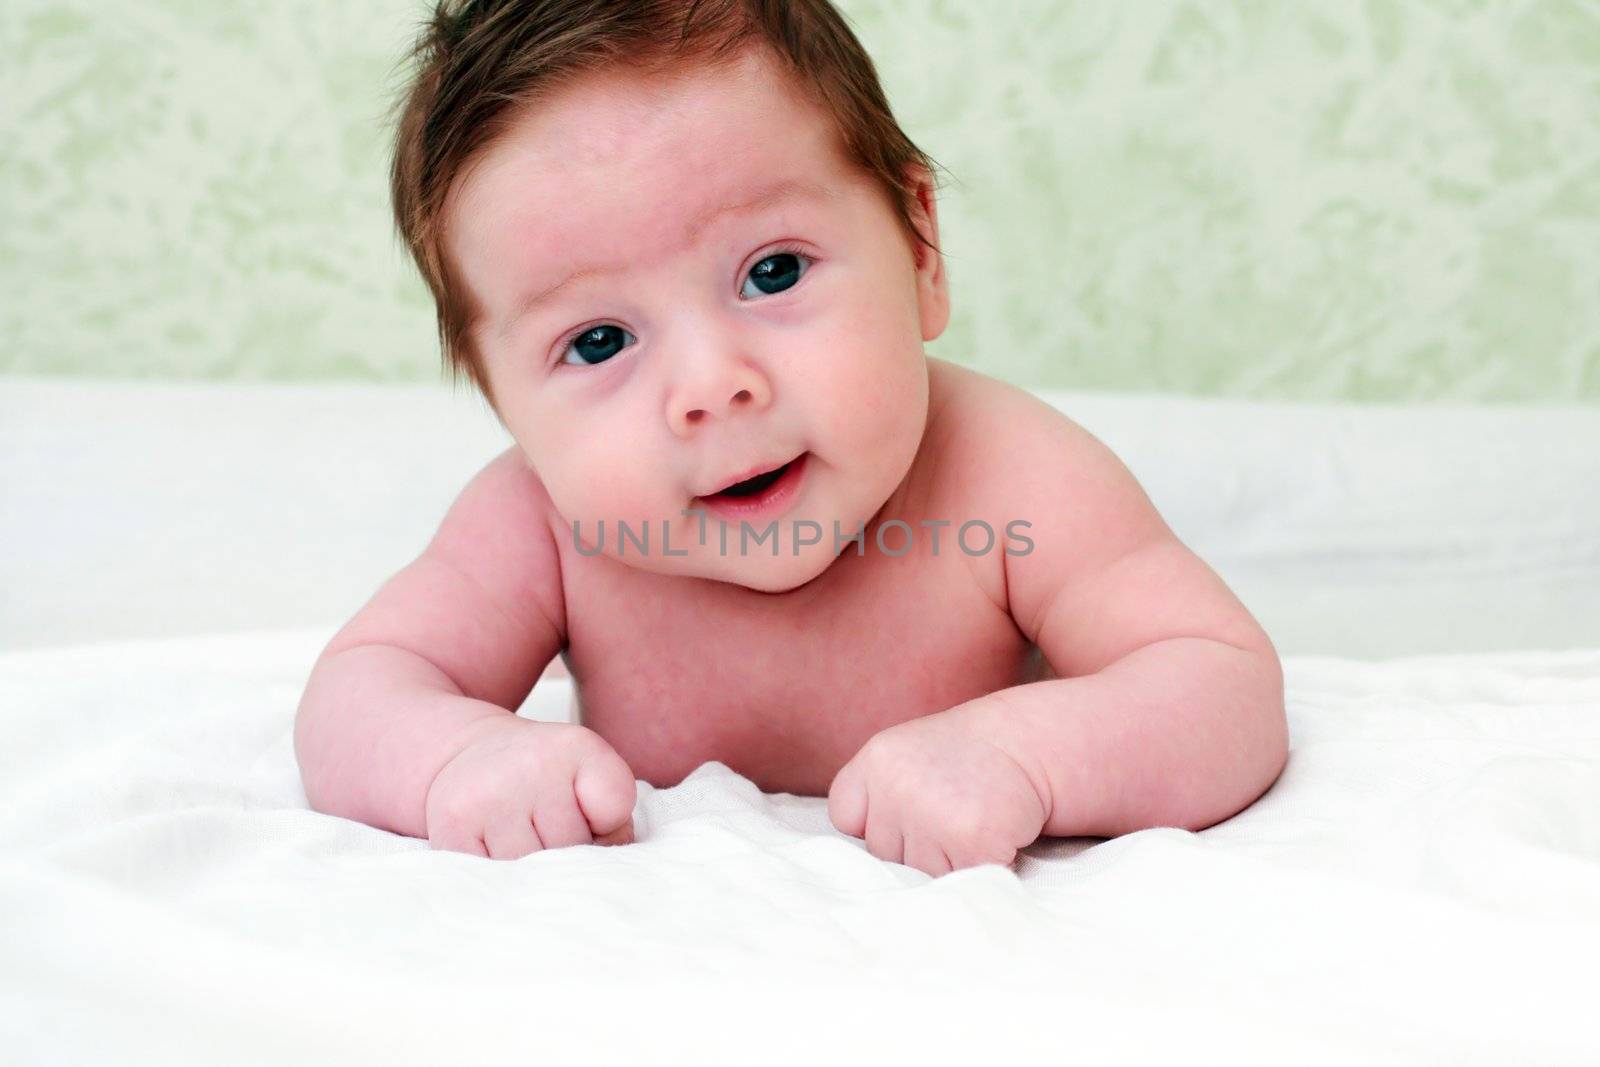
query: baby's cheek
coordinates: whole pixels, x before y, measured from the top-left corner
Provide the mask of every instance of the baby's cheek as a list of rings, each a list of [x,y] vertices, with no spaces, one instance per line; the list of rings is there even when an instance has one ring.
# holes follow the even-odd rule
[[[908,361],[905,349],[906,337],[902,332],[885,328],[885,324],[869,310],[863,309],[858,313],[847,313],[835,317],[828,328],[814,340],[810,380],[814,398],[820,408],[833,414],[836,428],[842,428],[865,414],[880,415],[904,388]]]
[[[842,382],[838,401],[841,412],[848,412],[854,423],[850,429],[867,444],[879,445],[894,441],[922,422],[926,390],[926,365],[920,349],[909,349],[902,336],[877,337],[874,347],[859,360],[850,379]]]
[[[535,457],[535,464],[557,510],[570,520],[581,519],[587,523],[603,518],[609,522],[619,517],[638,519],[638,485],[646,479],[647,460],[609,421],[592,416],[585,422],[572,418],[568,412],[542,412],[530,451]]]
[[[567,522],[580,521],[588,528],[599,518],[613,519],[616,509],[611,505],[617,494],[616,487],[610,484],[611,473],[602,457],[576,450],[564,448],[559,451],[543,451],[537,454],[534,464],[555,508]]]
[[[574,463],[570,488],[575,512],[593,520],[604,519],[610,522],[623,520],[636,525],[639,520],[658,517],[646,514],[646,506],[649,502],[640,491],[637,464],[629,465],[618,460],[590,455]]]

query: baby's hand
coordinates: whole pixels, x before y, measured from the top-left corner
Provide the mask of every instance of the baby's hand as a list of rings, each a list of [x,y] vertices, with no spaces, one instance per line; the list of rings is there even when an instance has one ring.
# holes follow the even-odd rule
[[[1018,850],[1036,841],[1048,817],[1046,806],[1023,768],[997,744],[985,738],[974,721],[943,712],[899,724],[874,735],[835,776],[827,798],[830,819],[841,832],[865,839],[869,852],[879,858],[912,866],[936,877],[955,869],[987,863],[1010,865]]]
[[[583,844],[624,844],[633,841],[632,812],[636,798],[636,783],[630,768],[608,743],[589,728],[576,724],[539,722],[508,714],[473,724],[480,734],[441,769],[431,785],[425,803],[426,827],[432,847],[510,860],[541,849]]]

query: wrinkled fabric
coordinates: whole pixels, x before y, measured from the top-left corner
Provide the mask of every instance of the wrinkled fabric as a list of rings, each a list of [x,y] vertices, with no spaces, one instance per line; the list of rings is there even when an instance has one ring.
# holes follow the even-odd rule
[[[671,789],[639,783],[635,845],[558,849],[504,862],[459,854],[307,809],[292,749],[293,714],[310,665],[331,632],[323,629],[17,651],[0,656],[0,702],[7,728],[0,776],[0,1035],[29,1062],[436,1062],[462,1056],[559,1054],[667,1062],[815,1062],[815,1056],[1046,1055],[1116,1063],[1227,1055],[1246,1062],[1582,1063],[1600,1061],[1600,1036],[1588,1022],[1600,949],[1600,649],[1357,660],[1326,657],[1285,658],[1292,749],[1287,771],[1255,806],[1205,832],[1153,829],[1110,840],[1042,840],[1010,867],[977,867],[937,879],[875,858],[828,823],[825,799],[765,794],[727,766],[709,761]],[[519,713],[562,720],[570,708],[570,682],[545,679]]]

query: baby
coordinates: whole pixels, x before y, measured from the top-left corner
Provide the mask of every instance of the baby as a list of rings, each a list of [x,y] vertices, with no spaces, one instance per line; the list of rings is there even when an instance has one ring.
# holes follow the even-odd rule
[[[715,759],[767,790],[826,797],[831,823],[879,857],[935,874],[984,863],[1006,864],[1039,836],[1112,836],[1155,825],[1201,829],[1239,812],[1276,780],[1288,751],[1281,666],[1269,637],[1215,573],[1175,537],[1124,465],[1095,437],[1028,392],[924,354],[950,315],[931,163],[897,127],[862,46],[825,0],[446,0],[428,25],[402,115],[392,177],[397,223],[435,296],[445,356],[480,388],[514,442],[466,485],[421,556],[387,581],[320,654],[298,710],[294,744],[312,807],[429,841],[436,847],[507,859],[558,846],[631,842],[637,777],[664,788]],[[540,723],[513,714],[558,652],[576,686],[578,723]]]

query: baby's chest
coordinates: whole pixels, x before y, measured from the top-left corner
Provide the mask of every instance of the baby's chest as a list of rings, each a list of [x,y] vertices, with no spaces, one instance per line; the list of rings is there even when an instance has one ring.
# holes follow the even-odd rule
[[[657,595],[646,600],[589,598],[572,626],[568,657],[577,686],[581,721],[611,742],[640,778],[668,787],[708,760],[720,760],[767,790],[824,796],[835,772],[874,734],[897,723],[927,715],[1025,679],[1033,649],[1008,616],[958,572],[907,569],[794,611],[751,612],[726,603]]]

